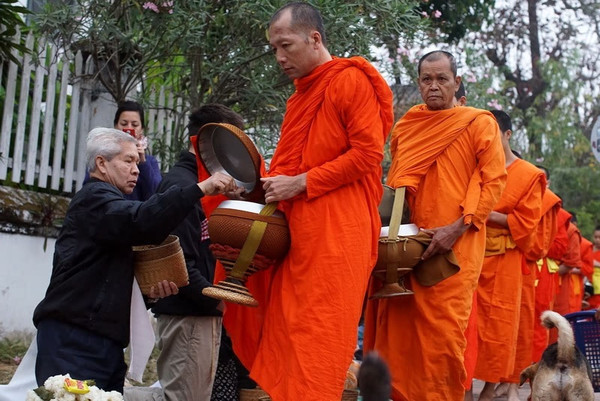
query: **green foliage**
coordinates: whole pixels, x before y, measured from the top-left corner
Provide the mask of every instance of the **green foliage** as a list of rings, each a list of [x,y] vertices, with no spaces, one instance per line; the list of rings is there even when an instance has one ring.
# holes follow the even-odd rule
[[[203,0],[152,1],[124,0],[107,4],[104,0],[78,0],[76,7],[49,7],[35,19],[37,29],[72,50],[81,50],[94,61],[97,76],[117,102],[129,97],[138,98],[151,109],[155,105],[152,90],[162,86],[183,99],[183,108],[168,111],[179,115],[178,119],[185,125],[185,115],[193,108],[205,103],[218,102],[233,108],[246,119],[247,129],[268,157],[275,145],[278,130],[285,108],[285,101],[293,91],[292,83],[282,73],[271,53],[267,37],[268,22],[274,11],[287,2],[281,0],[263,1]],[[374,2],[359,2],[314,0],[324,17],[330,52],[337,56],[361,55],[374,61],[378,59],[374,46],[397,42],[398,38],[413,35],[422,25],[421,18],[416,12],[417,0],[389,0]],[[178,141],[169,147],[161,139],[161,133],[155,133],[155,147],[169,153],[184,145],[185,141]],[[132,96],[141,86],[141,94]]]
[[[26,352],[29,346],[27,342],[22,339],[6,337],[1,339],[0,340],[0,362],[5,363],[9,363],[11,362],[17,364]]]
[[[12,54],[13,50],[24,52],[28,51],[22,42],[13,42],[15,36],[18,28],[25,28],[25,24],[20,15],[21,14],[28,14],[29,10],[26,8],[19,5],[18,0],[0,0],[0,61],[10,60],[18,64],[19,63],[16,57]]]
[[[577,214],[579,228],[584,236],[590,239],[593,233],[594,227],[600,223],[600,184],[600,167],[597,162],[590,165],[582,167],[566,167],[554,168],[550,170],[551,187],[554,192],[561,196],[564,208]]]
[[[418,10],[431,19],[433,27],[437,29],[438,33],[436,40],[448,43],[455,43],[462,39],[470,31],[475,31],[479,29],[484,22],[490,22],[490,11],[494,8],[495,0],[460,0],[456,1],[438,0],[423,0],[420,4]]]

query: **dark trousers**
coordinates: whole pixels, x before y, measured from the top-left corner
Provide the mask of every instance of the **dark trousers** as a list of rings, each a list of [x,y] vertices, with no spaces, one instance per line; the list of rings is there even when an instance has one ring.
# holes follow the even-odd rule
[[[38,353],[36,363],[36,378],[38,386],[42,386],[47,378],[52,376],[69,374],[72,378],[82,380],[92,379],[96,381],[96,386],[106,391],[113,391],[123,392],[123,385],[127,367],[124,361],[123,347],[113,340],[96,334],[77,326],[51,319],[46,319],[39,322],[37,329],[37,337]]]

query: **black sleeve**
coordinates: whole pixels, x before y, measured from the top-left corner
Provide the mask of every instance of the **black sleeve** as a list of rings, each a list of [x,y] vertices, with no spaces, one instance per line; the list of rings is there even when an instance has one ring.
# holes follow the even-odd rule
[[[185,187],[173,187],[161,194],[156,194],[144,202],[125,200],[119,193],[117,189],[108,184],[103,187],[106,191],[96,191],[95,197],[89,201],[98,203],[90,209],[96,213],[102,213],[97,224],[89,228],[94,231],[92,237],[101,242],[135,245],[154,244],[159,243],[187,216],[203,193],[196,184]]]

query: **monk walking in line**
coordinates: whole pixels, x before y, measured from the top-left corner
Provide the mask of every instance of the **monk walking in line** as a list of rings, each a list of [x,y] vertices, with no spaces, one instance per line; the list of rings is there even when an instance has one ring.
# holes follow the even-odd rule
[[[561,205],[560,198],[550,191],[548,187],[548,181],[546,181],[546,188],[542,200],[542,217],[537,227],[533,245],[524,253],[523,268],[523,282],[521,294],[521,305],[515,363],[515,367],[512,374],[503,380],[502,386],[496,386],[495,397],[505,394],[510,394],[508,399],[517,399],[518,387],[520,380],[520,373],[530,364],[539,360],[533,358],[536,322],[544,331],[547,344],[547,329],[540,324],[540,316],[542,312],[551,308],[550,304],[546,307],[538,310],[538,291],[544,291],[548,284],[554,288],[552,283],[547,283],[548,280],[553,280],[547,268],[543,266],[543,261],[549,250],[558,228],[557,223],[558,213]],[[548,176],[545,169],[541,168],[547,178]]]
[[[477,324],[478,342],[477,361],[475,369],[475,377],[487,381],[480,395],[479,400],[493,400],[496,383],[502,382],[519,383],[519,372],[531,363],[531,347],[529,342],[519,342],[519,332],[524,331],[523,335],[530,341],[533,333],[535,272],[528,268],[525,257],[535,246],[540,221],[542,214],[542,200],[546,187],[546,179],[542,170],[516,156],[511,149],[512,123],[508,114],[499,110],[492,110],[499,125],[506,161],[508,176],[506,187],[501,198],[488,218],[486,240],[486,253],[477,291]],[[524,366],[518,372],[515,379],[513,375],[517,353],[520,347],[527,348]],[[518,401],[518,386],[508,385],[508,400]],[[523,361],[519,357],[519,364]]]
[[[270,45],[279,65],[294,82],[296,90],[288,101],[280,138],[266,177],[262,178],[266,202],[278,202],[288,221],[291,237],[290,250],[284,260],[267,273],[273,275],[265,292],[253,292],[261,304],[257,309],[244,307],[243,314],[253,314],[254,323],[250,326],[230,321],[227,329],[232,338],[234,349],[254,380],[276,401],[339,401],[342,395],[346,374],[354,353],[363,301],[372,269],[376,262],[380,223],[378,207],[383,190],[381,186],[383,146],[393,123],[392,94],[386,82],[370,63],[360,57],[344,58],[332,57],[328,51],[322,18],[318,10],[306,3],[290,3],[278,10],[271,19],[268,33]]]
[[[547,223],[548,230],[554,230],[549,248],[546,256],[537,261],[538,268],[537,270],[538,276],[536,281],[535,296],[535,311],[533,341],[532,361],[536,362],[540,360],[543,352],[549,344],[549,330],[541,325],[540,316],[546,310],[552,310],[554,305],[554,298],[557,290],[558,282],[558,272],[560,260],[565,253],[568,245],[568,239],[567,230],[571,216],[567,211],[562,208],[562,202],[559,197],[547,188],[543,201],[543,209],[556,210],[556,219],[555,226],[551,226],[549,220]],[[542,168],[546,175],[548,182],[550,181],[548,171]]]
[[[447,401],[462,401],[464,396],[463,383],[466,377],[464,363],[465,331],[482,262],[485,244],[485,221],[500,197],[506,181],[505,160],[495,118],[488,111],[467,107],[454,107],[454,97],[460,83],[454,55],[441,51],[434,51],[422,57],[418,65],[418,86],[425,104],[412,107],[394,127],[391,145],[393,159],[386,183],[394,188],[406,187],[412,222],[433,238],[423,255],[424,259],[453,251],[460,265],[460,271],[433,286],[421,286],[411,274],[409,284],[415,295],[368,301],[365,313],[364,351],[375,349],[388,362],[392,375],[392,400]],[[479,190],[466,194],[472,180],[479,181]]]

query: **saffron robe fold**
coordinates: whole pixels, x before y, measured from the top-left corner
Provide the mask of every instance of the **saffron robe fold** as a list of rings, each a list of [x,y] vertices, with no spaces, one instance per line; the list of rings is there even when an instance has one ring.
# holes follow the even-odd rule
[[[341,397],[347,372],[356,346],[357,332],[363,301],[371,271],[376,261],[380,222],[377,208],[382,194],[381,176],[382,172],[383,145],[393,123],[392,93],[384,79],[365,59],[356,57],[348,59],[338,58],[317,67],[309,75],[295,81],[296,91],[288,101],[280,138],[268,172],[269,176],[307,174],[306,191],[290,200],[279,202],[289,224],[291,244],[288,254],[279,265],[249,277],[248,286],[260,304],[259,309],[228,305],[228,309],[234,309],[244,325],[232,320],[225,320],[226,328],[232,339],[235,352],[250,371],[251,377],[276,401],[338,401]]]
[[[474,377],[489,382],[498,382],[512,374],[514,368],[521,301],[523,252],[529,250],[534,241],[536,230],[542,215],[542,198],[546,185],[546,180],[542,171],[525,160],[517,159],[507,167],[508,176],[506,186],[499,201],[493,210],[507,215],[507,230],[488,222],[486,251],[489,255],[491,245],[504,242],[508,245],[497,253],[485,257],[477,289],[477,310],[478,354]]]
[[[496,122],[489,112],[466,107],[459,107],[447,110],[431,111],[423,104],[410,109],[394,127],[391,144],[393,160],[386,182],[393,187],[408,186],[407,197],[413,223],[422,228],[434,228],[450,224],[463,217],[467,224],[472,220],[475,225],[464,233],[452,247],[461,268],[458,273],[431,287],[420,286],[412,276],[409,282],[415,295],[378,300],[368,300],[365,312],[364,348],[367,352],[375,348],[388,363],[392,374],[392,400],[449,401],[463,401],[464,389],[461,384],[466,377],[463,361],[466,343],[464,334],[483,258],[485,235],[483,223],[499,198],[506,181],[505,160]],[[473,216],[464,216],[461,206],[467,199],[467,187],[476,170],[481,177],[481,187],[477,194],[476,207]],[[452,132],[458,129],[463,130],[457,135]]]

